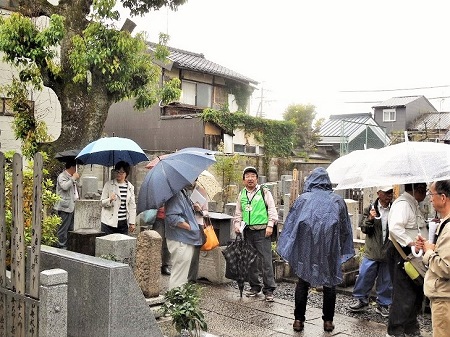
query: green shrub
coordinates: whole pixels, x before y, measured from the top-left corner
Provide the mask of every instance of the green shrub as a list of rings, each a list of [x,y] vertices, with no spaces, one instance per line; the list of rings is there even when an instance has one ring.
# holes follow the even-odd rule
[[[207,331],[207,324],[199,306],[200,292],[200,288],[197,284],[187,283],[182,286],[171,289],[165,293],[165,297],[166,301],[161,308],[162,315],[170,314],[172,318],[172,322],[177,332],[181,333],[182,330],[187,330],[191,336],[200,336],[200,330]]]

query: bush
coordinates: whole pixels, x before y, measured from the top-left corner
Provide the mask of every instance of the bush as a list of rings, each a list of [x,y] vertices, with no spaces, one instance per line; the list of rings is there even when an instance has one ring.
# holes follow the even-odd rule
[[[170,314],[172,318],[172,322],[177,332],[181,333],[183,330],[187,330],[191,336],[200,336],[200,330],[207,331],[207,324],[199,306],[200,288],[197,284],[187,283],[182,286],[171,289],[165,293],[165,297],[166,301],[161,309],[163,315]]]

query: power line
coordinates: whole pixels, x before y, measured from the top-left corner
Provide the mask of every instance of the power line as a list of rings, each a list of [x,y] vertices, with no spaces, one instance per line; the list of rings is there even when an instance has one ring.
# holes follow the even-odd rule
[[[343,103],[358,104],[374,104],[384,102],[379,100],[377,101],[349,101]],[[437,97],[427,98],[428,100],[443,99],[450,98],[450,96],[439,96]]]
[[[373,92],[382,92],[399,91],[414,90],[429,89],[442,88],[446,87],[450,87],[450,85],[442,85],[438,86],[418,87],[411,88],[407,88],[389,89],[383,89],[363,90],[345,90],[339,91],[342,93],[354,93]]]

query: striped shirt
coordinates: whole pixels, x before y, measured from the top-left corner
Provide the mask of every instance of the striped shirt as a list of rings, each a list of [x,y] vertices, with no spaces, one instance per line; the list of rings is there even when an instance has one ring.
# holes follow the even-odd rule
[[[126,182],[118,184],[119,188],[120,196],[120,206],[118,212],[118,221],[125,220],[127,219],[127,209],[126,205],[127,195],[127,190],[128,184],[129,183]]]

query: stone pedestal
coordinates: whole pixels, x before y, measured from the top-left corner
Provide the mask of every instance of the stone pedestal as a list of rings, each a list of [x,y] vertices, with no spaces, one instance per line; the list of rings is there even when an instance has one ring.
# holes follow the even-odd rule
[[[105,233],[95,229],[91,228],[81,228],[74,231],[69,231],[68,236],[68,250],[75,252],[81,253],[87,255],[95,256],[95,248],[96,238],[105,235]]]
[[[135,262],[136,238],[127,235],[121,234],[111,234],[96,238],[96,245],[95,256],[100,257],[104,255],[107,256],[113,256],[116,261],[124,263],[129,265],[134,269]]]

